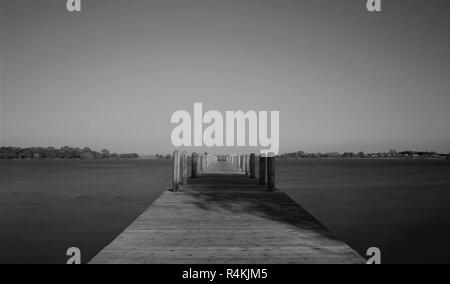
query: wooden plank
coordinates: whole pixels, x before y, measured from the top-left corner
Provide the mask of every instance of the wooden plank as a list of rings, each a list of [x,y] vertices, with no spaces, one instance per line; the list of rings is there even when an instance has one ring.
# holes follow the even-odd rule
[[[262,155],[261,154],[259,161],[259,185],[266,185],[267,167],[267,157]]]
[[[250,264],[259,263],[263,264],[340,263],[364,263],[364,259],[334,235],[304,209],[285,194],[281,192],[269,192],[254,181],[242,174],[236,174],[236,168],[226,163],[218,163],[211,166],[208,173],[196,179],[190,179],[188,186],[183,186],[179,192],[165,192],[133,223],[115,240],[96,256],[90,263],[144,263],[167,264]]]

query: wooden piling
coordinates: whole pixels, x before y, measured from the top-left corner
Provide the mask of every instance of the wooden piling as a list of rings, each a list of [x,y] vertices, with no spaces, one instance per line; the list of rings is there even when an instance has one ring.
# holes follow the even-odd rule
[[[238,170],[239,170],[243,169],[241,167],[241,155],[238,155],[237,159],[238,157],[238,162],[237,166]]]
[[[250,156],[250,163],[249,161],[250,167],[250,178],[252,179],[256,179],[256,156],[253,152]]]
[[[191,178],[196,179],[198,174],[197,169],[198,171],[198,154],[194,152],[192,155],[191,164]]]
[[[197,157],[197,168],[196,173],[197,171],[197,175],[198,177],[201,173],[201,154],[198,154]]]
[[[275,187],[275,157],[268,157],[267,160],[267,189],[272,192],[276,190]]]
[[[180,184],[185,185],[187,185],[188,175],[188,164],[187,157],[188,153],[185,151],[182,152],[181,161],[181,177]]]
[[[204,154],[201,154],[199,158],[200,159],[199,164],[200,162],[200,172],[203,173],[205,169],[204,162]]]
[[[247,175],[249,175],[248,159],[248,155],[245,155],[244,157],[244,161],[245,175],[249,176]]]
[[[267,165],[267,157],[263,155],[261,155],[259,159],[259,184],[262,185],[266,185],[266,181]]]
[[[180,157],[179,152],[180,151],[176,150],[173,155],[173,182],[172,189],[175,193],[176,192],[179,190],[180,178]]]

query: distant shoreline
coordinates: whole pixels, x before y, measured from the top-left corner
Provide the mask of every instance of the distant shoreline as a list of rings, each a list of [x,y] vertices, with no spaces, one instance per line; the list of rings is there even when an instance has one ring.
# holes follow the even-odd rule
[[[396,150],[389,150],[389,152],[369,153],[360,152],[356,153],[352,152],[338,153],[339,152],[319,153],[308,153],[301,151],[291,153],[287,153],[277,156],[278,159],[392,159],[435,159],[450,159],[450,154],[445,154],[439,153],[432,151],[403,151],[399,152]]]
[[[169,154],[141,155],[133,153],[120,154],[112,153],[106,149],[99,151],[92,150],[87,147],[82,148],[66,146],[58,149],[53,147],[31,147],[27,148],[13,147],[0,147],[0,160],[92,160],[150,160],[171,160],[173,155]],[[301,151],[277,155],[276,158],[280,160],[314,160],[318,159],[327,160],[347,159],[360,160],[421,160],[425,159],[446,160],[450,160],[450,154],[444,154],[431,151],[405,151],[389,150],[389,152],[371,153],[357,152],[359,153],[350,152],[340,153],[336,152],[320,153],[308,153]]]
[[[135,153],[127,153],[123,154],[111,153],[107,148],[100,151],[91,150],[88,146],[83,148],[65,146],[58,149],[54,147],[30,147],[26,148],[14,147],[0,147],[0,159],[5,160],[46,160],[50,159],[63,160],[73,160],[77,159],[82,160],[102,160],[109,159],[113,160],[124,159],[140,159],[139,155]]]
[[[282,160],[450,160],[450,156],[446,156],[442,157],[422,157],[414,158],[412,157],[408,158],[404,157],[394,158],[347,158],[342,157],[338,158],[284,158],[276,157],[277,159]]]

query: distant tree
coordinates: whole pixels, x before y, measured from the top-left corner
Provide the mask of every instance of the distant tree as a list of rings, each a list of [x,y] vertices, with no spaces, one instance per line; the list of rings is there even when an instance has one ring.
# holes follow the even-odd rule
[[[110,151],[106,149],[103,149],[101,152],[101,157],[105,159],[111,158],[110,157]]]
[[[49,148],[44,149],[44,158],[50,159],[54,159],[57,158],[57,153],[56,149],[52,147],[47,147]]]
[[[74,156],[73,149],[68,146],[65,146],[61,148],[61,152],[62,152],[64,160],[65,159],[73,159],[75,155]]]
[[[121,154],[120,157],[122,159],[138,159],[139,157],[139,155],[135,153],[132,153],[128,154]]]
[[[398,150],[392,149],[388,151],[390,152],[388,153],[392,156],[390,157],[398,157],[399,155],[397,151]]]

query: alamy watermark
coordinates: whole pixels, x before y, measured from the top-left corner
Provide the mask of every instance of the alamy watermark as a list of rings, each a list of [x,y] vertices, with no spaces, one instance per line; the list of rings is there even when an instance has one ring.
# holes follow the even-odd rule
[[[195,103],[194,108],[193,119],[189,112],[180,110],[172,114],[171,122],[177,125],[172,132],[171,138],[173,146],[178,147],[189,147],[193,146],[198,147],[204,146],[209,147],[259,147],[264,148],[259,152],[265,156],[279,155],[279,122],[280,116],[279,111],[226,111],[225,116],[220,112],[214,110],[203,113],[203,103]],[[270,114],[270,129],[269,126],[269,112]],[[203,127],[207,124],[206,128]]]
[[[66,255],[68,257],[67,264],[81,264],[81,251],[79,248],[75,247],[72,247],[67,250]]]
[[[66,4],[66,7],[69,12],[81,12],[82,8],[81,5],[81,0],[68,0]]]
[[[67,0],[66,6],[68,11],[71,12],[81,12],[82,10],[82,0]],[[383,0],[367,0],[366,5],[368,11],[371,12],[381,12],[382,10],[382,6],[381,1]]]
[[[378,248],[376,247],[372,247],[368,249],[366,255],[371,258],[369,258],[366,263],[369,264],[381,264],[381,250]]]
[[[380,12],[382,11],[382,7],[381,0],[368,0],[366,6],[368,11],[371,12]]]

